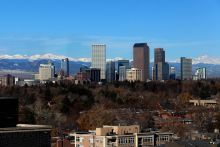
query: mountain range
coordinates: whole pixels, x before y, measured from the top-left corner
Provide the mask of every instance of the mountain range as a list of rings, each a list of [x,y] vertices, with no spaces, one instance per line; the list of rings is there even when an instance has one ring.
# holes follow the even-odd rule
[[[23,75],[21,76],[27,75],[31,75],[38,72],[39,65],[44,63],[48,63],[48,61],[50,61],[54,63],[57,73],[60,69],[60,67],[61,59],[68,58],[65,56],[50,54],[44,54],[42,55],[34,55],[30,56],[24,55],[0,55],[0,74],[5,74],[9,73],[13,75]],[[201,56],[193,59],[193,71],[198,68],[201,67],[206,67],[207,69],[207,73],[208,77],[220,77],[220,58],[215,58],[204,55],[206,56]],[[91,65],[91,58],[77,58],[79,59],[68,57],[70,62],[70,74],[74,74],[78,71],[80,67],[84,65],[89,66]],[[178,60],[174,61],[169,62],[170,66],[172,66],[176,68],[176,72],[178,77],[180,74],[180,64]],[[111,59],[107,59],[107,61],[110,60],[118,60],[123,58],[116,57],[118,58]],[[151,63],[151,68],[153,64],[154,63]]]

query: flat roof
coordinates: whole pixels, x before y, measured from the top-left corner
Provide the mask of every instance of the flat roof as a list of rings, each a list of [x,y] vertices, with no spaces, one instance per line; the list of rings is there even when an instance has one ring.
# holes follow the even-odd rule
[[[23,124],[19,124],[15,127],[4,128],[0,128],[0,133],[5,133],[20,132],[32,132],[47,131],[51,131],[52,127],[53,126],[43,125],[35,125]]]
[[[7,99],[19,99],[15,97],[0,97],[0,101],[2,99],[6,100]]]

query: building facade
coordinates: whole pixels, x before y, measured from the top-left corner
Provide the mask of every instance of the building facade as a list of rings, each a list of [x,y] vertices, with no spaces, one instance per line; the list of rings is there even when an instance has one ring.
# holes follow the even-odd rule
[[[107,61],[106,68],[106,78],[107,82],[111,82],[110,83],[115,81],[115,62],[113,61],[109,61],[108,63]]]
[[[153,74],[153,78],[151,79],[156,80],[160,80],[158,81],[164,80],[168,80],[169,78],[169,64],[165,62],[165,52],[163,48],[155,48],[154,53],[154,63]]]
[[[51,147],[51,129],[53,129],[49,126],[37,125],[27,125],[19,124],[21,125],[17,125],[17,127],[7,128],[0,128],[0,146],[3,147]]]
[[[123,81],[118,79],[120,79],[120,75],[123,76],[124,72],[122,75],[120,72],[120,67],[123,66],[126,68],[124,69],[128,69],[130,68],[130,64],[129,60],[118,60],[117,63],[117,73],[116,71],[117,75],[116,78],[117,76],[116,80]],[[125,74],[126,74],[126,70],[125,70]],[[122,72],[123,72],[123,71],[122,70]]]
[[[0,76],[0,85],[3,86],[11,86],[15,85],[15,77],[9,74],[2,76]]]
[[[92,68],[97,68],[101,70],[100,76],[101,80],[106,80],[106,45],[92,45]]]
[[[100,82],[101,80],[101,70],[97,68],[92,68],[88,71],[89,73],[89,77],[91,82]]]
[[[130,68],[132,69],[127,69],[126,72],[126,80],[130,82],[139,81],[143,81],[142,77],[143,79],[142,73],[144,72],[140,69],[134,68]]]
[[[61,61],[61,71],[62,71],[64,75],[62,76],[68,77],[69,75],[69,59],[67,58],[63,59]]]
[[[191,80],[192,78],[192,59],[184,57],[181,57],[181,80]]]
[[[53,77],[54,79],[55,71],[55,67],[53,63],[49,63],[47,64],[40,64],[39,71],[38,79],[42,81],[51,80]]]
[[[170,67],[170,80],[176,80],[176,72],[175,67]]]
[[[119,69],[119,81],[125,81],[126,79],[126,72],[128,68],[125,67],[127,66],[120,66]]]
[[[133,67],[138,69],[142,70],[142,76],[141,80],[143,81],[147,81],[150,77],[150,71],[149,73],[150,67],[150,54],[149,45],[148,47],[147,43],[136,43],[135,45],[134,43],[133,50]]]
[[[194,76],[193,79],[196,80],[203,80],[207,79],[207,75],[206,68],[198,68],[198,70],[197,68]]]

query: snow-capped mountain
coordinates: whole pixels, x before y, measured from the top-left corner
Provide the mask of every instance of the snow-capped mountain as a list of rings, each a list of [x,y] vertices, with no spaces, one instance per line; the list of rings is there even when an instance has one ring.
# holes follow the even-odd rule
[[[34,55],[30,56],[24,55],[0,55],[0,72],[7,71],[3,73],[13,73],[11,72],[7,72],[13,70],[21,72],[29,72],[34,73],[38,72],[39,66],[39,65],[43,63],[47,63],[50,59],[54,64],[56,68],[56,72],[58,73],[60,69],[60,60],[66,58],[66,56],[51,54],[44,54],[42,55]],[[220,77],[220,58],[216,58],[205,55],[206,56],[201,56],[193,59],[193,72],[195,72],[195,68],[196,69],[200,67],[206,67],[207,69],[208,77]],[[84,65],[90,66],[91,64],[91,58],[80,58],[76,59],[74,58],[68,57],[70,61],[70,74],[74,74],[79,71],[79,68]],[[180,66],[179,59],[175,61],[169,62],[170,66],[175,66],[177,75],[179,75],[180,71]],[[116,61],[124,58],[117,57],[112,59],[107,59],[107,61]],[[153,64],[153,62],[151,62],[151,67]]]
[[[45,54],[38,54],[29,56],[27,55],[18,55],[20,54],[12,55],[0,55],[0,59],[13,59],[16,60],[14,59],[22,60],[20,59],[33,61],[36,60],[60,60],[65,58],[69,58],[70,61],[81,62],[91,62],[91,58],[74,58],[61,55],[57,55],[49,53]]]
[[[207,56],[209,55],[203,55],[205,56],[201,56],[193,59],[193,64],[197,64],[201,63],[208,64],[220,64],[220,56],[219,58],[215,57]]]
[[[195,57],[197,58],[192,58],[193,65],[194,64],[209,64],[220,65],[220,57],[214,57],[206,55],[202,55],[204,56]],[[169,61],[169,63],[180,63],[180,59],[177,59],[173,61]]]

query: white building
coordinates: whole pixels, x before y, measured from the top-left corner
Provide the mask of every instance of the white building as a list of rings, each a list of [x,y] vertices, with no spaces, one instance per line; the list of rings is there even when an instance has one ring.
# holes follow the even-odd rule
[[[127,69],[126,72],[126,79],[131,82],[134,81],[143,81],[142,78],[142,70],[135,68],[130,68],[132,69]]]
[[[206,70],[206,68],[198,68],[198,70],[197,68],[194,76],[193,79],[196,80],[200,80],[207,79]]]
[[[47,63],[49,64],[40,64],[39,70],[39,74],[40,75],[36,76],[39,80],[43,81],[50,80],[53,78],[54,78],[55,70],[55,66],[51,63]]]
[[[101,74],[100,76],[101,80],[105,80],[106,78],[106,45],[92,45],[92,68],[97,68],[101,70]]]

